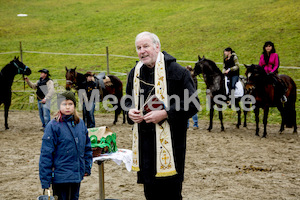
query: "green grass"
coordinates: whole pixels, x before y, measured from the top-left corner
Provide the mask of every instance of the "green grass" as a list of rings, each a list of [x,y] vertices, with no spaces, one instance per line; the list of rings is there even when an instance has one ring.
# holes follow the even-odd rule
[[[274,42],[282,66],[300,66],[300,45],[299,41],[300,31],[300,1],[277,0],[209,1],[190,0],[182,1],[160,0],[161,1],[151,0],[138,1],[132,0],[116,0],[112,1],[94,0],[77,1],[71,0],[58,1],[40,0],[23,1],[17,0],[6,1],[0,0],[0,52],[18,51],[20,40],[25,51],[97,54],[105,54],[107,45],[111,54],[137,57],[134,45],[135,36],[140,32],[147,31],[156,33],[161,40],[162,48],[179,60],[196,61],[198,55],[203,55],[216,62],[222,62],[222,50],[229,46],[235,50],[239,57],[240,63],[258,63],[264,42],[270,40]],[[52,79],[58,79],[58,84],[64,86],[65,66],[76,67],[83,73],[89,70],[106,71],[106,58],[102,56],[83,56],[39,54],[23,53],[23,62],[32,68],[33,73],[30,77],[31,80],[37,80],[39,76],[38,70],[42,68],[48,68],[52,75]],[[136,59],[115,57],[111,56],[109,61],[110,65],[110,71],[127,73],[134,66]],[[31,109],[28,104],[21,107],[18,101],[27,101],[28,95],[18,93],[13,96],[12,109]],[[280,73],[289,74],[299,86],[300,75],[299,69],[280,69]],[[0,66],[5,66],[17,54],[0,54]],[[280,122],[278,110],[271,110],[270,121],[275,124]],[[15,82],[12,90],[23,90],[23,82]],[[231,120],[235,114],[229,111],[225,113],[226,120]],[[207,111],[203,110],[198,114],[202,117],[207,118]],[[200,94],[201,102],[205,102],[205,93]],[[26,13],[29,17],[16,17],[20,13]],[[126,84],[126,76],[121,76],[122,81]],[[297,114],[300,110],[297,100]],[[20,80],[21,76],[17,76],[14,80]],[[198,84],[200,88],[204,89],[204,85]],[[184,66],[191,63],[179,63]],[[241,68],[241,75],[245,70]],[[27,85],[25,90],[30,90]]]

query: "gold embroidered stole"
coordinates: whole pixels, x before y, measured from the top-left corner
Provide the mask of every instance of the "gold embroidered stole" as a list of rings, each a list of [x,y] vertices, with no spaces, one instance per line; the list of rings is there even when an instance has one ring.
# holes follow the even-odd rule
[[[161,125],[155,124],[156,134],[156,161],[157,165],[156,168],[157,172],[156,177],[162,177],[171,176],[177,174],[175,167],[173,153],[171,134],[170,126],[166,119]],[[165,66],[164,57],[163,53],[159,52],[157,60],[155,66],[155,95],[163,102],[166,107],[169,107],[167,92],[167,87]],[[132,169],[139,172],[139,155],[138,148],[139,150],[138,137],[138,125],[136,122],[133,127],[133,162]],[[138,78],[140,75],[140,68],[144,65],[141,61],[135,66],[134,83],[134,96],[135,108],[138,109],[139,96],[140,88],[140,81]]]

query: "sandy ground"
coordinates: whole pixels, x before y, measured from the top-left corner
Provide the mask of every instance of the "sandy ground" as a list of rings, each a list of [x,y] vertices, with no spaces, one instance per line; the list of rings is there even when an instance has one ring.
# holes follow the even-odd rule
[[[200,130],[188,130],[188,140],[185,177],[183,188],[183,195],[184,199],[196,200],[201,199],[282,199],[293,200],[300,199],[300,137],[296,134],[292,134],[292,129],[287,129],[282,135],[278,135],[279,125],[268,125],[268,138],[263,139],[254,135],[255,129],[254,124],[249,124],[248,128],[236,129],[232,123],[225,124],[226,131],[221,133],[219,123],[215,119],[216,123],[212,132],[205,131],[208,126],[208,121],[200,121]],[[9,130],[4,130],[3,110],[0,115],[0,137],[1,145],[0,152],[1,156],[0,163],[0,200],[6,200],[35,199],[42,194],[38,173],[38,168],[41,140],[43,134],[40,130],[40,123],[37,112],[18,112],[9,111]],[[127,171],[124,164],[118,165],[111,160],[104,163],[105,173],[105,187],[106,199],[139,200],[143,199],[143,186],[136,183],[136,173]],[[96,126],[109,126],[117,135],[118,148],[131,149],[131,125],[119,123],[113,127],[113,115],[96,115]],[[99,199],[98,190],[98,164],[93,164],[92,175],[84,179],[81,185],[80,199],[89,200]]]

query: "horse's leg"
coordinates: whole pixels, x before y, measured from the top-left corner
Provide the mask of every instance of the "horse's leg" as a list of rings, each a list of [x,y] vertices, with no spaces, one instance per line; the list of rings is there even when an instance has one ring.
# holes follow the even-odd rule
[[[255,107],[254,111],[255,113],[256,128],[256,136],[259,136],[259,107]]]
[[[210,132],[213,126],[212,122],[213,123],[214,108],[212,104],[210,107],[210,117],[209,128],[207,130]]]
[[[267,122],[269,110],[269,107],[266,107],[264,110],[264,120],[263,118],[264,129],[263,136],[261,137],[266,138],[267,134],[267,130],[266,132],[267,126]]]
[[[8,113],[10,105],[11,104],[6,105],[8,104],[3,105],[5,106],[5,111],[4,115],[5,121],[5,128],[6,130],[9,129],[8,124]]]
[[[121,108],[120,103],[116,104],[112,105],[115,106],[116,105],[117,107],[117,109],[115,111],[115,116],[113,124],[115,125],[117,123],[119,114],[120,114],[122,109]]]
[[[297,133],[297,124],[296,115],[295,104],[293,107],[293,115],[294,125],[294,129],[293,133]]]
[[[125,112],[122,107],[121,104],[122,95],[118,100],[118,107],[120,110],[120,111],[119,115],[122,111],[123,120],[123,124],[127,123],[126,122],[126,119]]]
[[[297,133],[297,128],[296,119],[294,125],[294,129],[293,133]]]
[[[281,126],[279,132],[281,134],[282,134],[284,130],[284,126],[286,122],[285,123],[286,119],[285,116],[287,113],[286,114],[282,104],[279,104],[277,107],[277,108],[279,111],[281,115],[282,120],[281,121]]]
[[[244,109],[243,113],[244,111],[244,123],[243,127],[247,127],[247,115],[249,108],[250,110],[250,106],[249,104],[245,105],[244,106],[246,107],[242,109]]]
[[[238,127],[238,130],[241,124],[241,111],[239,111],[241,110],[237,111],[238,117],[238,123],[236,125],[237,129]]]
[[[241,124],[241,108],[239,104],[239,99],[236,99],[235,102],[235,107],[237,110],[238,117],[238,121],[236,125],[237,128],[239,128]]]
[[[220,105],[218,106],[219,110],[219,117],[221,125],[221,131],[222,131],[226,130],[224,129],[223,120],[222,107],[222,105]]]
[[[126,122],[126,119],[125,112],[122,108],[123,120],[123,124],[127,123]]]
[[[244,115],[244,123],[243,127],[247,127],[247,115],[248,111],[243,111]]]
[[[241,101],[242,109],[243,109],[244,119],[243,127],[247,127],[247,114],[250,109],[250,104],[246,103],[249,99],[248,98],[243,101]]]
[[[115,115],[113,123],[115,126],[118,120],[118,113],[119,115],[118,111],[119,113],[118,109],[119,109],[118,107],[115,111]]]

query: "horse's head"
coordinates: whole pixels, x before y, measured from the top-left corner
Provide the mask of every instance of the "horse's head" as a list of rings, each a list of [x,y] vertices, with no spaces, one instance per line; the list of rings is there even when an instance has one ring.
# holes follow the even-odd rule
[[[202,73],[203,71],[203,64],[205,60],[205,58],[203,55],[202,59],[198,54],[198,60],[195,64],[195,66],[193,70],[194,74],[194,76],[196,76]]]
[[[66,89],[69,90],[76,84],[76,67],[73,69],[69,69],[66,67],[65,66],[66,70]]]
[[[195,65],[194,70],[195,76],[199,75],[201,73],[205,75],[206,76],[216,76],[223,75],[222,73],[214,61],[207,59],[203,56],[201,59],[199,55],[198,56],[198,60]]]
[[[31,69],[24,64],[19,60],[19,57],[14,57],[14,58],[11,62],[10,61],[11,65],[15,66],[17,70],[17,74],[28,75],[32,74],[31,73]]]
[[[252,65],[248,65],[244,64],[245,68],[246,66],[246,71],[245,73],[247,81],[246,84],[246,89],[247,93],[253,93],[251,92],[255,89],[256,85],[260,84],[260,82],[265,80],[266,73],[262,66],[251,64]]]

